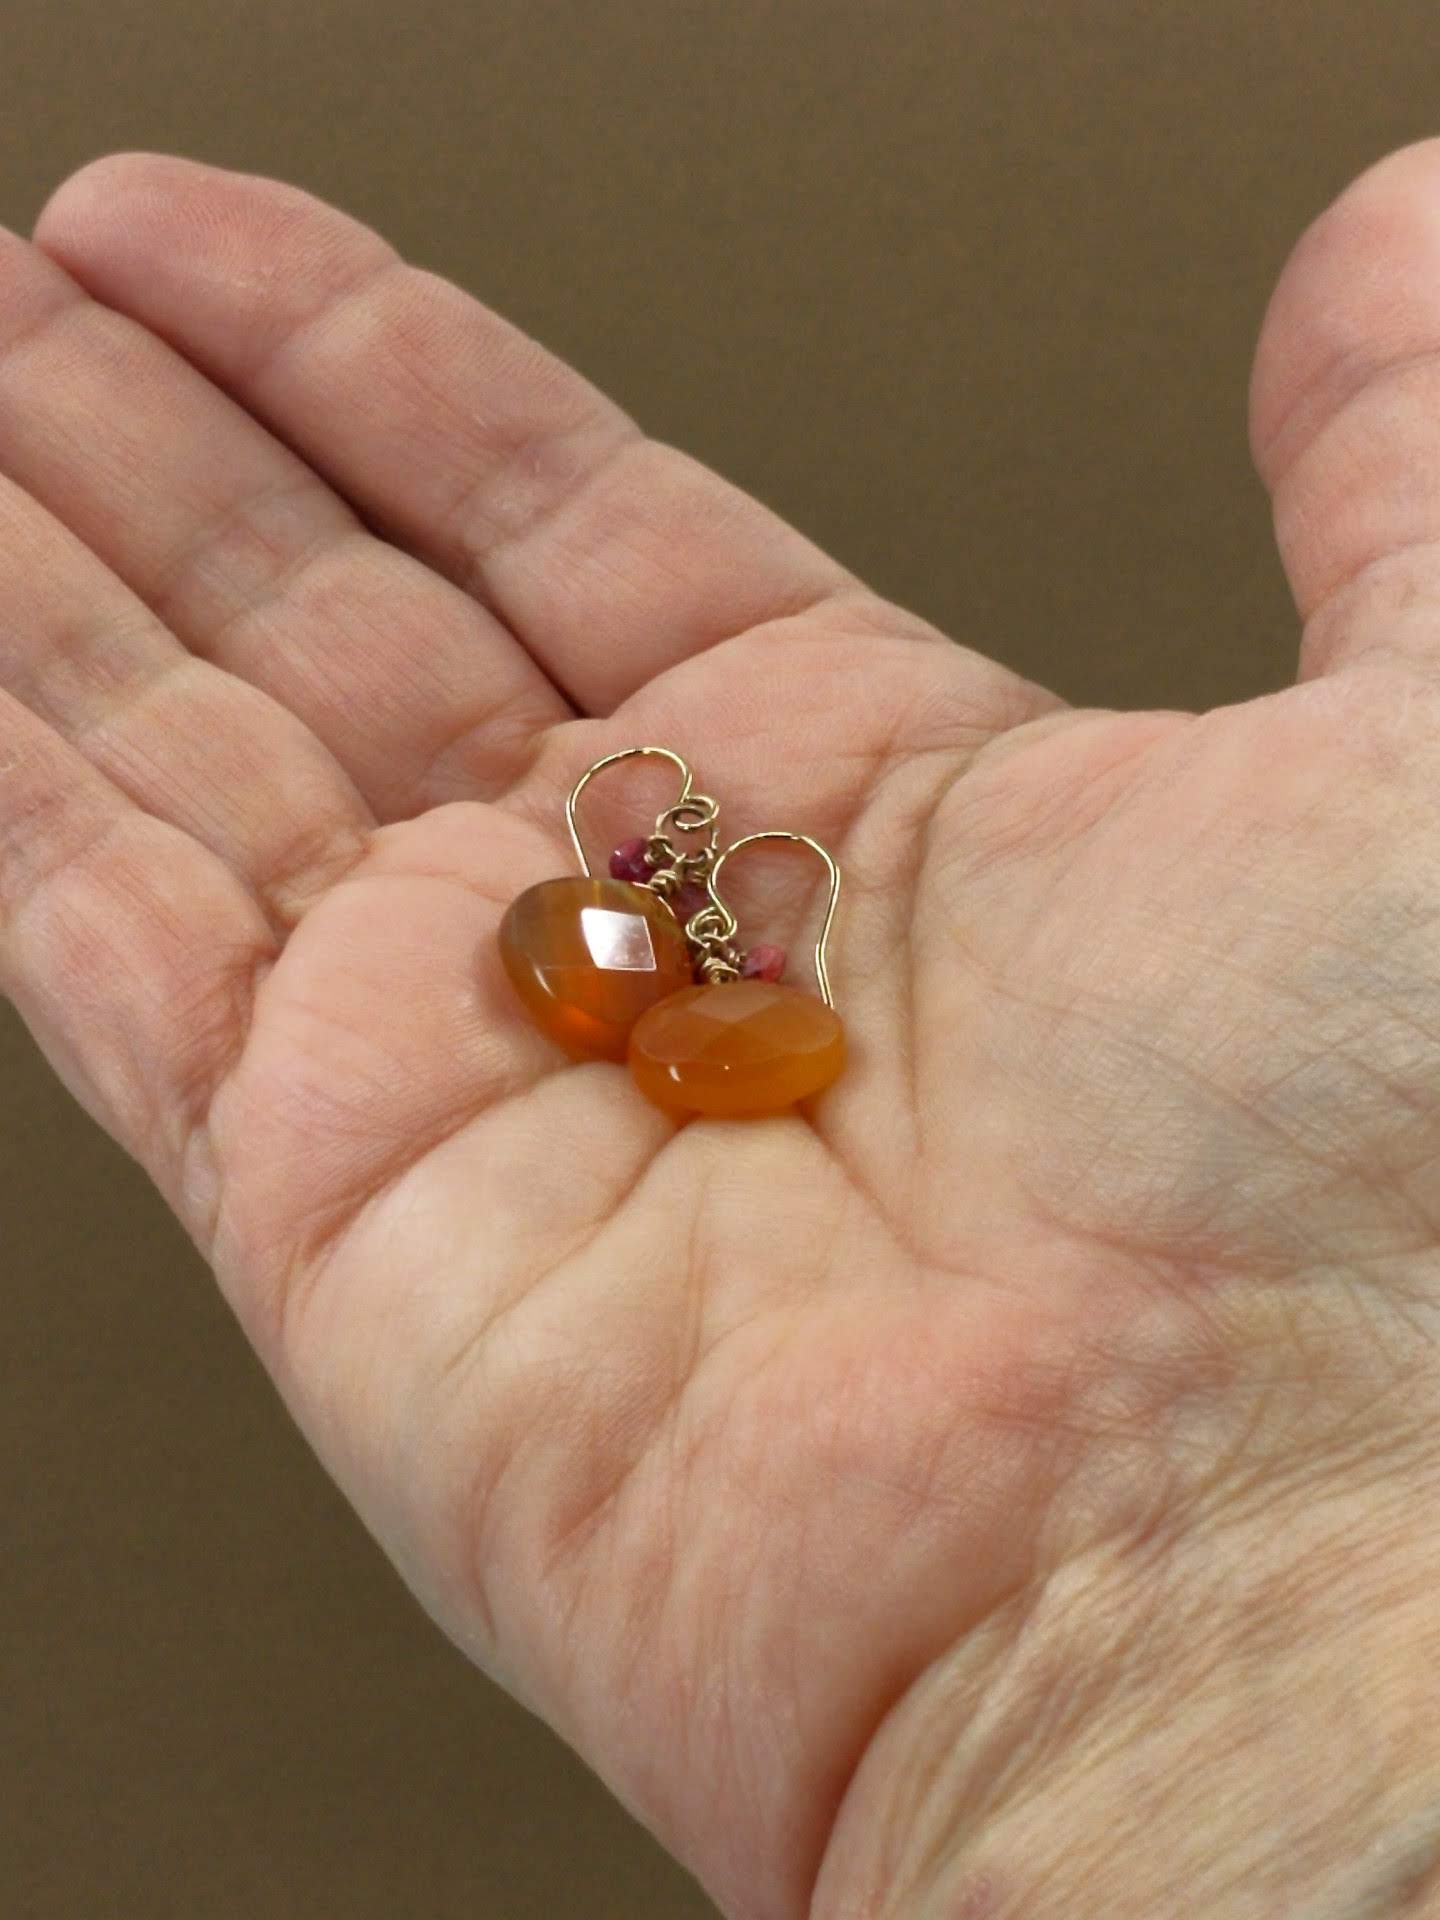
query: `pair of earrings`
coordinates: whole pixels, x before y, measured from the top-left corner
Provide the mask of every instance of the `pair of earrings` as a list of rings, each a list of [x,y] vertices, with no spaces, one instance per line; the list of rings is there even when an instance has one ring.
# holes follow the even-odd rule
[[[825,948],[839,892],[839,870],[829,853],[808,835],[781,830],[753,833],[721,849],[716,800],[695,791],[691,771],[680,755],[665,747],[639,745],[603,757],[583,772],[566,801],[566,821],[583,873],[532,885],[508,907],[498,933],[505,972],[536,1023],[575,1058],[627,1060],[641,1093],[675,1115],[749,1116],[779,1112],[829,1086],[843,1068],[846,1044],[827,981]],[[829,895],[813,961],[820,998],[779,982],[785,956],[774,946],[737,947],[737,922],[718,890],[721,869],[740,849],[768,839],[802,843],[819,855],[829,874]],[[657,817],[652,835],[627,841],[612,853],[608,877],[593,874],[576,826],[576,805],[587,783],[602,770],[636,756],[660,756],[672,762],[684,778],[680,796]]]

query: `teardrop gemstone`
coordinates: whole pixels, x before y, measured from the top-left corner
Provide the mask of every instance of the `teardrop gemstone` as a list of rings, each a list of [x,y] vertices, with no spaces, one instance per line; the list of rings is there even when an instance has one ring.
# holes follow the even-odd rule
[[[672,1112],[736,1117],[777,1113],[826,1087],[837,1078],[845,1062],[844,1031],[838,1015],[819,998],[797,988],[755,977],[683,988],[642,1015],[631,1032],[627,1058],[638,1087],[650,1101]]]
[[[504,969],[530,1014],[546,1033],[575,1057],[623,1060],[631,1027],[644,1011],[693,983],[694,974],[683,930],[664,901],[650,889],[606,877],[572,876],[546,880],[526,890],[507,908],[498,933]]]

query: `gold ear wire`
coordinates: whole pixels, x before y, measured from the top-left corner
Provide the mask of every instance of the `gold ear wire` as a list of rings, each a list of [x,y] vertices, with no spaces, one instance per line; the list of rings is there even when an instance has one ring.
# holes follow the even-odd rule
[[[714,860],[709,877],[709,893],[728,923],[722,936],[727,939],[733,936],[738,924],[718,892],[718,880],[725,861],[742,848],[762,840],[779,840],[806,845],[814,851],[825,864],[830,881],[827,905],[814,951],[814,967],[822,1001],[833,1010],[834,1002],[829,986],[825,955],[827,941],[836,910],[840,886],[840,875],[837,863],[821,844],[806,834],[784,830],[766,830],[744,836],[721,851]]]
[[[687,764],[677,752],[661,746],[645,745],[624,749],[603,757],[587,768],[574,785],[566,801],[566,819],[572,843],[584,874],[592,877],[592,871],[579,836],[576,820],[576,807],[580,796],[588,782],[600,771],[621,761],[638,756],[658,756],[669,760],[683,774],[683,787],[675,807],[681,807],[689,798],[693,788],[693,775]]]

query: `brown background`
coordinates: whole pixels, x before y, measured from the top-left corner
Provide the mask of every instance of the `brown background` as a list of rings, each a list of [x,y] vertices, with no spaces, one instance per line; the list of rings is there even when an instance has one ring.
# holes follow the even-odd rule
[[[1081,701],[1191,705],[1247,696],[1287,676],[1294,627],[1245,447],[1245,380],[1263,303],[1297,231],[1351,175],[1389,147],[1440,129],[1440,32],[1433,1],[1237,0],[408,0],[5,0],[0,13],[0,220],[26,231],[50,187],[84,159],[120,146],[169,149],[299,180],[379,225],[417,258],[485,295],[612,390],[649,425],[749,486],[897,597]],[[133,1167],[70,1105],[13,1017],[0,1012],[0,1700],[0,1912],[30,1920],[686,1920],[709,1907],[557,1742],[472,1672],[424,1620],[301,1446],[182,1238]]]

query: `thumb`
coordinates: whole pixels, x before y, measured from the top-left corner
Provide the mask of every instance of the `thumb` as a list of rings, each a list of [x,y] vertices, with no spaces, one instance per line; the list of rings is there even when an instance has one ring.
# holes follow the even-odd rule
[[[1271,496],[1278,549],[1304,626],[1300,668],[1302,679],[1341,668],[1363,655],[1440,667],[1440,139],[1431,138],[1393,152],[1363,172],[1308,226],[1284,266],[1261,326],[1250,387],[1250,444],[1256,467]]]

